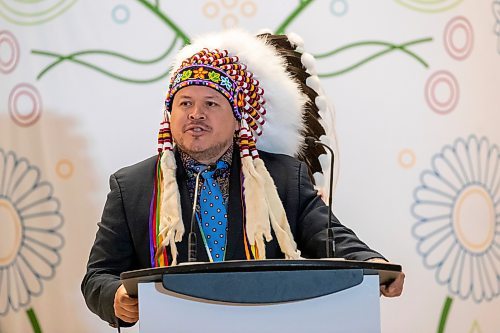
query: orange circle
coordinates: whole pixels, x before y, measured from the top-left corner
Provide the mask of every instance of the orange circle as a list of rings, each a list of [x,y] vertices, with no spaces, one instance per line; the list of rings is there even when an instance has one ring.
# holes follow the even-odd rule
[[[228,14],[224,16],[223,21],[223,26],[225,29],[229,29],[238,26],[238,18],[234,15],[232,14]]]
[[[206,17],[211,18],[211,19],[216,17],[219,13],[219,9],[218,5],[213,2],[207,2],[203,7],[203,13]]]
[[[242,3],[240,7],[241,14],[244,16],[248,17],[252,17],[256,14],[257,8],[256,4],[252,1],[247,1],[243,3]]]
[[[459,197],[454,207],[453,214],[454,217],[453,224],[456,235],[461,244],[471,252],[480,253],[484,251],[493,243],[495,234],[495,214],[493,201],[489,194],[482,188],[478,186],[471,186],[464,191]],[[464,230],[464,224],[469,221],[462,221],[461,212],[465,201],[474,196],[479,197],[485,202],[488,207],[487,232],[486,236],[481,240],[475,240],[471,238],[468,232]],[[480,221],[475,221],[476,224]],[[475,229],[478,226],[475,224]]]
[[[68,179],[72,176],[74,171],[74,167],[73,163],[69,160],[65,159],[61,159],[63,160],[58,161],[56,165],[56,173],[60,178],[64,179]]]
[[[402,149],[398,155],[398,161],[402,168],[409,169],[411,168],[415,165],[416,161],[416,156],[414,152],[410,149]]]
[[[238,0],[233,0],[228,4],[227,5],[226,0],[221,0],[222,3],[224,7],[229,8],[229,9],[235,7],[237,4]]]

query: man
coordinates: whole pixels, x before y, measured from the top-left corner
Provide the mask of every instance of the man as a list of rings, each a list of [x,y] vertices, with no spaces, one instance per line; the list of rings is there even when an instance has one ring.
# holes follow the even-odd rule
[[[110,177],[110,191],[82,285],[82,290],[89,308],[110,323],[130,324],[139,320],[137,299],[129,297],[120,282],[119,275],[123,271],[176,264],[188,260],[188,241],[184,234],[190,225],[193,202],[195,207],[198,261],[248,260],[272,258],[324,258],[328,210],[314,189],[305,164],[288,155],[296,155],[303,141],[303,107],[307,101],[296,80],[285,71],[285,60],[276,54],[276,49],[261,39],[239,31],[231,31],[203,37],[181,50],[174,64],[165,104],[165,115],[159,135],[159,155],[119,171]],[[357,260],[386,260],[358,239],[354,233],[334,218],[335,256]],[[387,297],[401,294],[404,277],[402,273],[390,286],[380,288]],[[256,138],[264,149],[257,150]]]

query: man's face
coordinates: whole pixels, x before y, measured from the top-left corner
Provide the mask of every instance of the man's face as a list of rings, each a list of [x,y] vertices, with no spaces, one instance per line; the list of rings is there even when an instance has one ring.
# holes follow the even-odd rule
[[[227,150],[232,143],[234,133],[238,128],[238,123],[233,114],[232,108],[228,101],[222,94],[211,88],[203,86],[196,86],[194,85],[183,88],[176,93],[173,100],[170,120],[173,139],[179,147],[193,158],[199,162],[208,164],[213,163]]]

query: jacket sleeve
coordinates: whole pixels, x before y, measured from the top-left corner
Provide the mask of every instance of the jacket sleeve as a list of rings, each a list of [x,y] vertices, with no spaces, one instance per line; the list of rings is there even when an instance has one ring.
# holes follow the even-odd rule
[[[299,231],[298,236],[302,252],[305,257],[314,258],[322,258],[326,257],[326,233],[329,209],[318,195],[314,188],[307,171],[307,167],[302,161],[299,168]],[[364,242],[360,240],[352,230],[341,224],[337,218],[332,213],[332,226],[335,244],[335,251],[334,256],[344,258],[350,260],[368,260],[374,258],[380,258],[385,259],[381,254],[368,247]]]
[[[123,203],[121,191],[117,178],[113,174],[110,178],[110,190],[104,208],[101,220],[98,224],[98,230],[96,236],[95,241],[91,250],[87,266],[87,271],[81,285],[81,289],[88,307],[101,318],[114,326],[119,322],[115,316],[113,304],[116,291],[121,284],[119,276],[121,272],[129,270],[132,268],[135,255]],[[119,321],[120,326],[130,326],[132,325]]]

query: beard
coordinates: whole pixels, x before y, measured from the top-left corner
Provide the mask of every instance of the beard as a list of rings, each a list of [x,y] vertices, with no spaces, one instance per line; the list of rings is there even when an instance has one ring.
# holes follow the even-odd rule
[[[208,147],[200,147],[200,145],[194,144],[189,147],[184,144],[184,140],[180,139],[180,140],[176,142],[177,146],[185,153],[198,162],[202,163],[207,164],[215,163],[229,148],[233,144],[233,140],[232,138],[226,141],[216,143]]]

